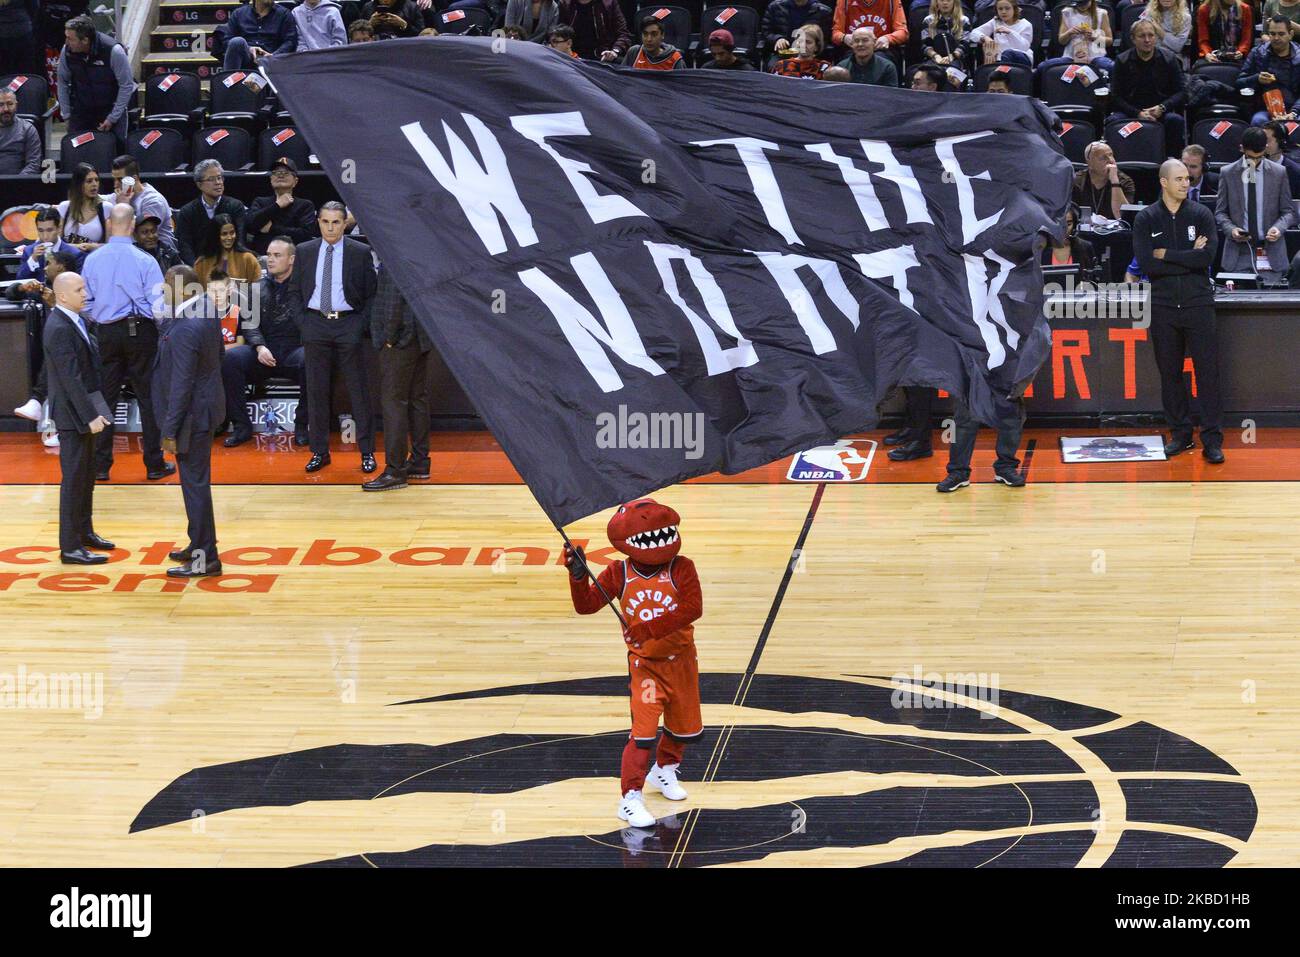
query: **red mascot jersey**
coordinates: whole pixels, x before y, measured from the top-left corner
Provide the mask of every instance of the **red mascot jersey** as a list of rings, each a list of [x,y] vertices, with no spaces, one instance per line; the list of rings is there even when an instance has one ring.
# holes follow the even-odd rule
[[[607,567],[598,578],[606,593],[616,600],[629,626],[629,653],[648,659],[670,659],[688,651],[694,651],[693,622],[702,616],[702,594],[695,566],[690,559],[678,556],[644,574],[627,559]],[[576,611],[591,615],[605,603],[598,589],[587,581],[570,579],[571,591]]]

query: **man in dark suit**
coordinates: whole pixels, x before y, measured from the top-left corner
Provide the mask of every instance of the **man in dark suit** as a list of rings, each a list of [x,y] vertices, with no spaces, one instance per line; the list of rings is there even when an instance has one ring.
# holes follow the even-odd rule
[[[81,313],[86,301],[85,283],[79,274],[67,270],[54,279],[55,306],[46,318],[43,333],[44,367],[47,372],[51,415],[59,434],[61,474],[60,499],[60,551],[63,564],[92,565],[106,563],[107,556],[94,554],[87,549],[112,550],[115,546],[94,533],[92,520],[95,477],[95,438],[109,423],[107,405],[103,397],[98,348]]]
[[[224,171],[219,161],[210,158],[197,164],[192,174],[201,194],[182,207],[175,215],[175,232],[178,252],[185,263],[193,265],[209,231],[214,217],[223,214],[231,216],[239,237],[244,235],[247,209],[241,201],[224,195]]]
[[[378,285],[369,246],[343,236],[347,211],[342,203],[335,201],[322,205],[317,221],[322,237],[297,245],[293,278],[298,286],[304,310],[302,328],[308,408],[308,431],[312,455],[305,470],[312,473],[330,464],[329,446],[331,375],[335,359],[340,367],[349,391],[363,473],[373,473],[376,469],[374,433],[362,340],[368,323],[370,305]]]
[[[187,266],[176,266],[167,272],[162,292],[172,317],[164,321],[160,337],[153,391],[163,447],[176,456],[188,524],[189,543],[187,548],[168,556],[183,563],[167,571],[168,576],[183,578],[221,575],[221,566],[216,547],[217,542],[210,483],[210,463],[213,434],[225,421],[225,399],[221,376],[223,347],[218,312],[205,295],[184,300],[184,294],[198,286],[197,275]]]

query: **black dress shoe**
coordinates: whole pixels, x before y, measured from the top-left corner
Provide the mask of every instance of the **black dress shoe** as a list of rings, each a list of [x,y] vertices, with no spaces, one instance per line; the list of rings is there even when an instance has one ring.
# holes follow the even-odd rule
[[[298,447],[305,447],[309,445],[310,440],[308,434],[305,432],[296,432],[294,438],[294,445]]]
[[[115,544],[94,533],[92,533],[83,538],[82,544],[86,548],[99,550],[110,551],[116,548]]]
[[[108,556],[89,552],[83,547],[70,552],[66,551],[61,553],[60,559],[63,564],[91,565],[102,564],[108,562]]]
[[[177,469],[175,465],[169,462],[164,462],[163,467],[157,470],[148,470],[146,474],[147,479],[153,481],[160,480],[176,473]]]
[[[889,451],[888,458],[893,461],[900,462],[930,457],[933,455],[933,449],[929,443],[918,440],[911,440]]]
[[[312,473],[318,471],[331,463],[329,453],[325,454],[313,454],[309,460],[305,468],[305,472]]]
[[[223,446],[227,448],[232,448],[243,444],[251,440],[253,436],[252,432],[243,434],[236,432],[224,439]]]
[[[190,561],[193,550],[190,549],[172,551],[168,553],[168,559],[173,562],[184,563]]]
[[[166,573],[169,577],[184,578],[190,578],[218,576],[222,574],[222,568],[220,563],[201,565],[194,561],[189,561],[181,565],[168,569]]]
[[[102,482],[106,482],[110,480],[110,475],[108,470],[104,470],[102,471],[97,471],[96,476],[96,481]]]
[[[1212,464],[1221,464],[1225,462],[1225,457],[1221,448],[1216,446],[1207,446],[1203,448],[1203,456],[1205,460]]]
[[[407,478],[401,473],[386,469],[379,477],[363,484],[362,489],[366,491],[376,492],[403,488],[407,487]]]
[[[911,430],[905,427],[885,436],[882,441],[885,445],[890,446],[899,445],[905,443],[908,439]]]
[[[427,480],[430,476],[430,464],[427,460],[421,463],[417,463],[409,457],[404,464],[402,469],[408,479],[414,479]]]
[[[1189,438],[1185,439],[1178,439],[1176,438],[1165,444],[1164,449],[1167,458],[1170,458],[1195,447],[1193,440]]]
[[[377,470],[377,463],[374,454],[362,454],[361,458],[362,462],[362,471],[367,474],[372,473]]]

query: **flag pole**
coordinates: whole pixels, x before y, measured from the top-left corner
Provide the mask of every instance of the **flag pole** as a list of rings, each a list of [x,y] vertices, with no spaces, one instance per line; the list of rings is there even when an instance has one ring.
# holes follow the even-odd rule
[[[582,564],[585,575],[590,578],[608,605],[618,618],[626,633],[628,624],[611,597],[604,589],[597,577],[585,560],[585,555],[580,554],[561,527],[556,525],[556,529],[577,559]]]

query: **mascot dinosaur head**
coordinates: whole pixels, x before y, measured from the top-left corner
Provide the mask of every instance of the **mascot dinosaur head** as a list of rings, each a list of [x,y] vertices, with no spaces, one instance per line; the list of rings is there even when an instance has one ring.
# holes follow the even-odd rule
[[[678,554],[681,545],[678,530],[680,516],[676,511],[649,498],[642,498],[627,503],[619,507],[607,526],[607,535],[613,547],[642,565],[658,565],[666,563]]]

